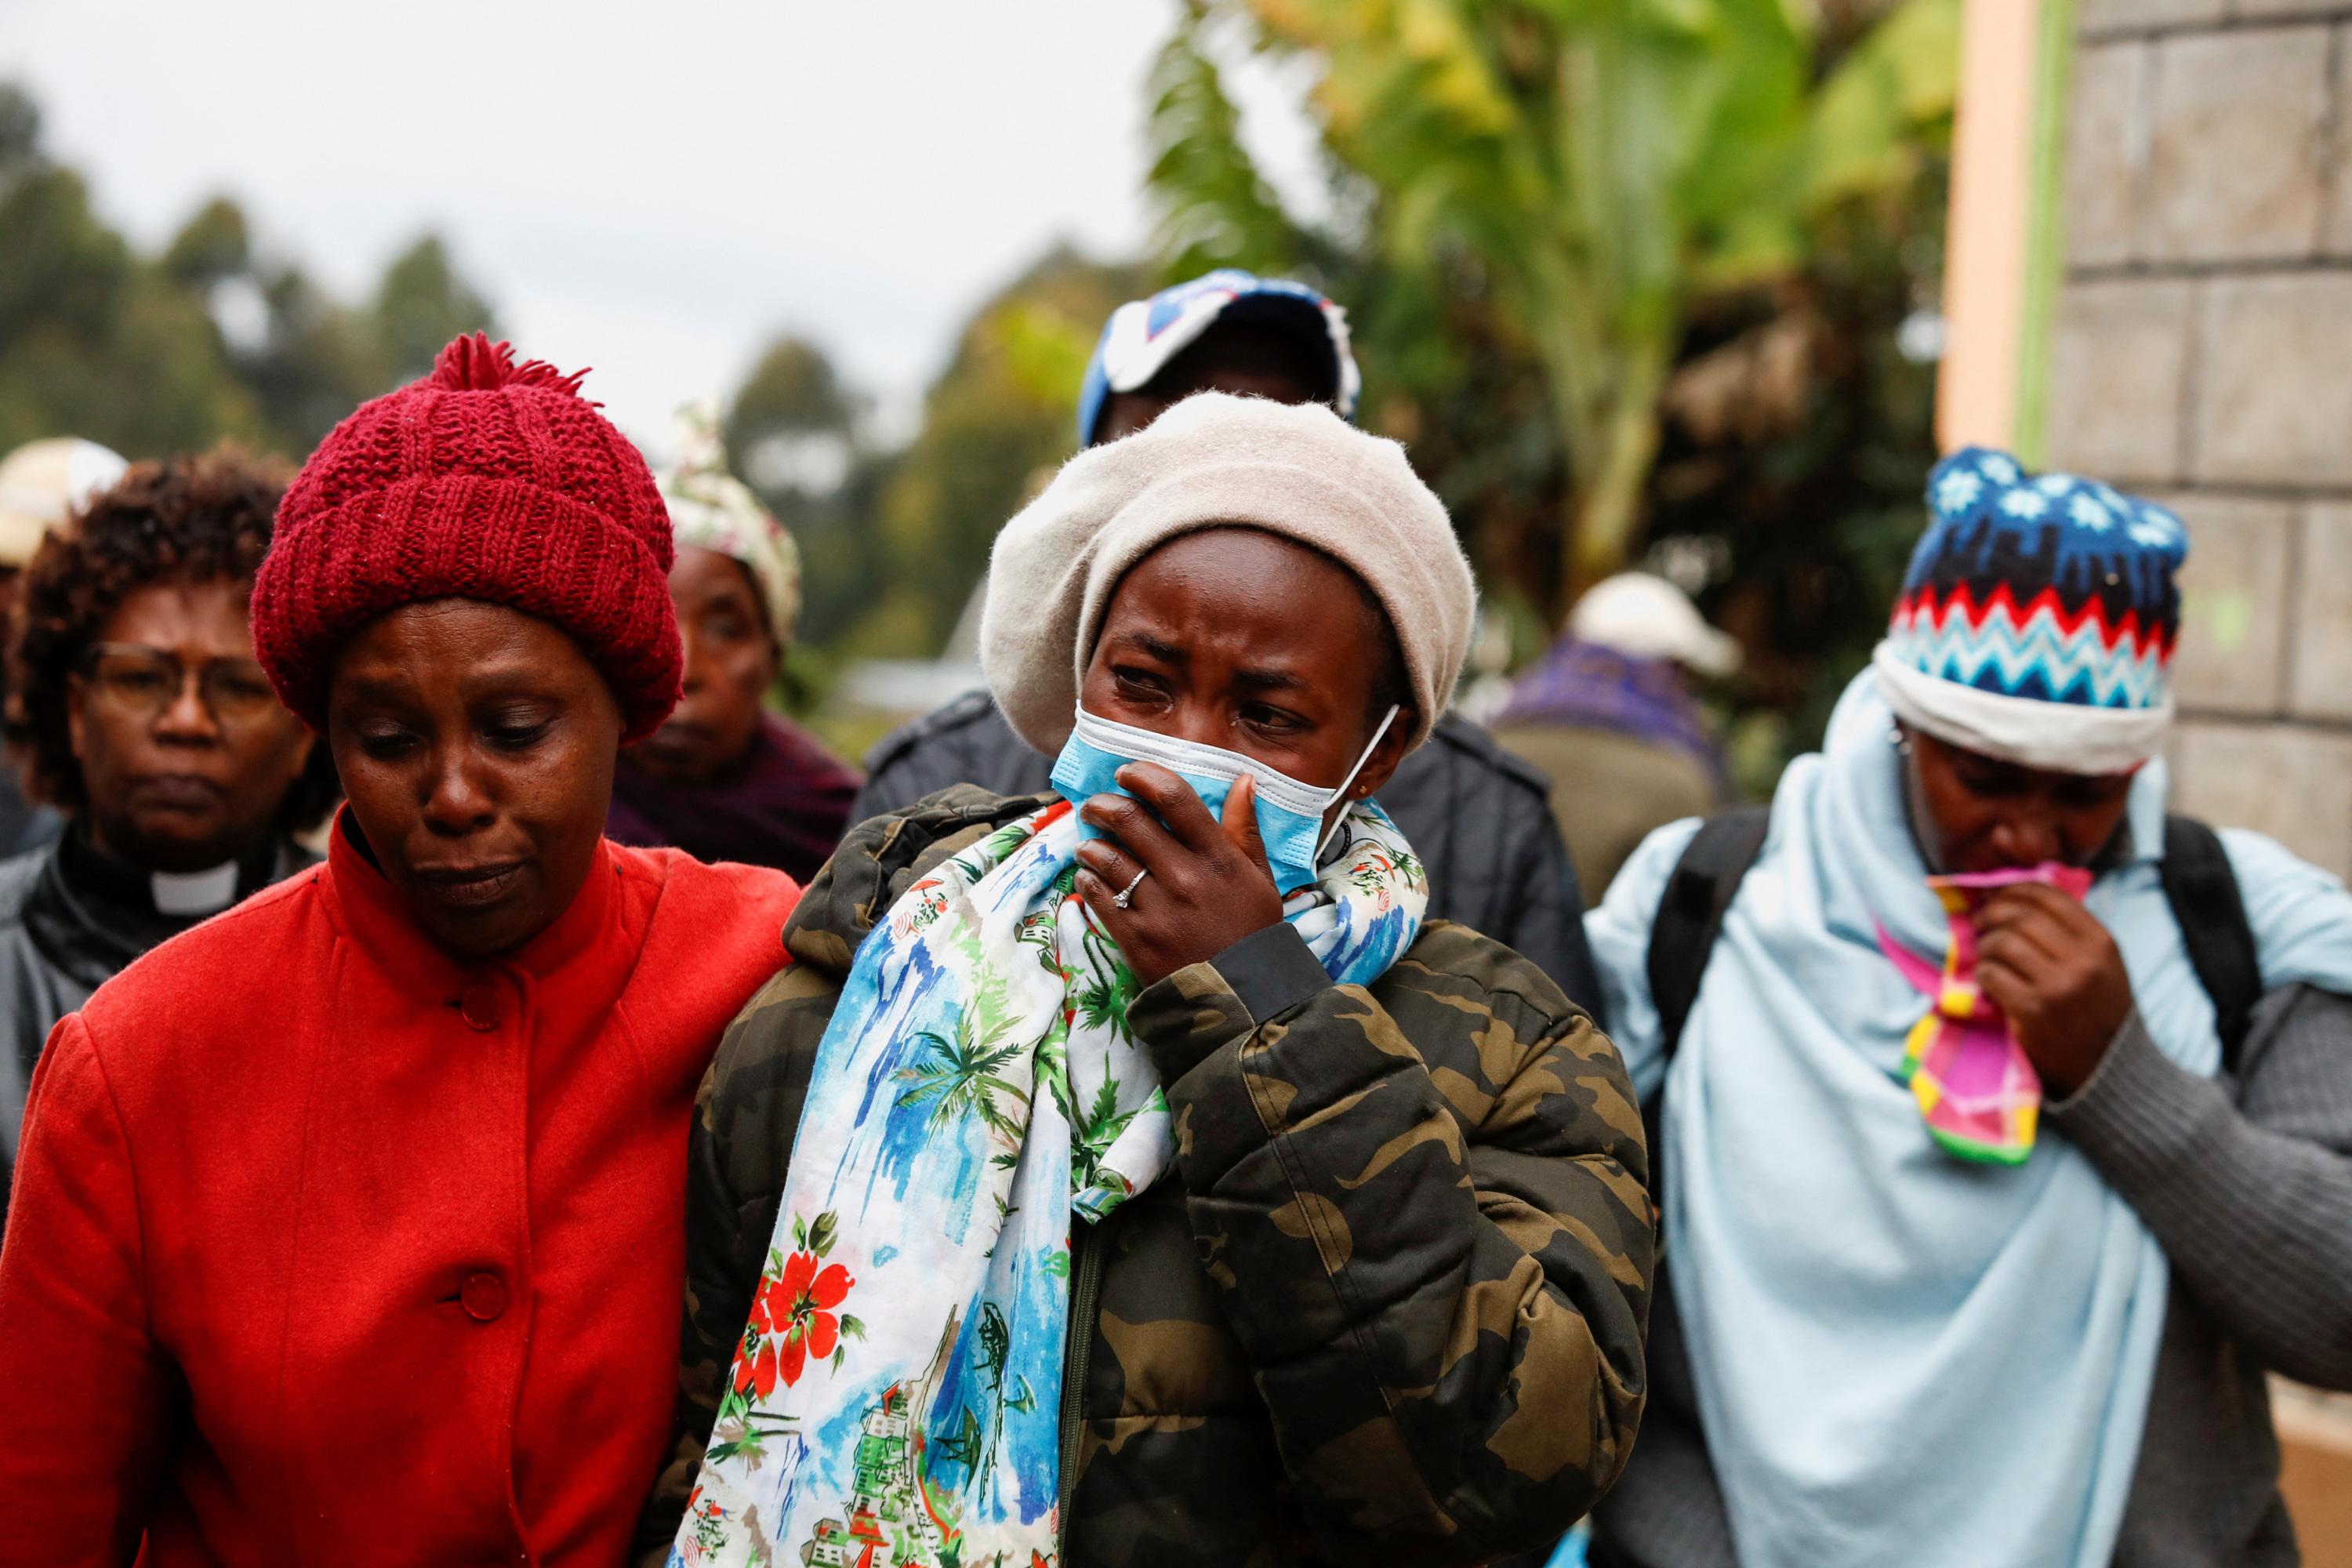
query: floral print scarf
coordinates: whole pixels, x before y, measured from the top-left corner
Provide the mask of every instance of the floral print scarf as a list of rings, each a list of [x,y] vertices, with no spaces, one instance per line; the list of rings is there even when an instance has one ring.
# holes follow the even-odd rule
[[[1074,1223],[1097,1221],[1160,1176],[1173,1157],[1170,1114],[1152,1063],[1126,1025],[1137,979],[1075,890],[1079,824],[1069,803],[1058,801],[993,833],[909,888],[862,945],[821,1044],[769,1255],[696,1489],[669,1561],[674,1565],[825,1563],[855,1568],[1049,1568],[1058,1553],[1059,1415]],[[1315,884],[1290,896],[1284,913],[1338,984],[1367,984],[1381,973],[1415,939],[1428,896],[1424,871],[1386,814],[1368,802],[1351,808]]]

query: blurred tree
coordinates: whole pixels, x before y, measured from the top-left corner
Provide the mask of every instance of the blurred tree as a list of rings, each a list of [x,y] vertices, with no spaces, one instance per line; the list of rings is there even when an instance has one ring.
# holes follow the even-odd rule
[[[429,372],[433,357],[453,336],[477,330],[498,333],[488,304],[456,273],[440,237],[427,233],[391,261],[368,303],[356,309],[334,299],[296,264],[251,254],[238,271],[215,279],[208,297],[216,320],[228,333],[233,366],[257,401],[276,442],[291,454],[305,453],[359,403]],[[205,228],[228,224],[207,208],[184,230],[173,248],[196,253]]]
[[[1938,295],[1946,188],[1939,165],[1908,186],[1856,205],[1821,226],[1805,270],[1770,287],[1717,298],[1697,310],[1664,400],[1668,416],[1649,496],[1653,564],[1704,594],[1713,614],[1749,651],[1735,698],[1734,766],[1751,791],[1767,790],[1786,756],[1817,744],[1835,700],[1879,636],[1923,518],[1922,492],[1934,448],[1934,358],[1908,334],[1933,325]]]
[[[256,336],[234,350],[235,371],[255,395],[278,443],[289,453],[305,453],[355,405],[396,384],[371,324],[336,301],[292,263],[265,262],[256,266],[245,279],[259,307]]]
[[[399,384],[426,374],[440,349],[457,335],[477,331],[500,336],[490,306],[457,274],[440,237],[427,233],[389,265],[373,300],[374,334],[383,363],[381,376],[386,384]]]
[[[162,269],[142,260],[93,212],[81,177],[48,160],[40,148],[38,110],[22,90],[0,83],[0,232],[8,237],[0,247],[0,452],[42,436],[70,431],[135,454],[208,442],[222,434],[251,437],[259,433],[253,404],[230,375],[216,332],[199,301]]]
[[[372,300],[357,309],[333,300],[294,266],[258,254],[245,213],[226,196],[205,202],[157,258],[143,258],[93,212],[83,179],[43,153],[37,105],[19,87],[0,86],[0,452],[43,435],[79,433],[135,457],[202,446],[226,436],[299,457],[357,403],[428,367],[432,352],[459,331],[491,327],[489,309],[456,273],[439,239],[427,235],[391,264]]]
[[[784,334],[770,343],[739,389],[726,417],[726,437],[732,462],[760,489],[785,500],[829,494],[839,488],[853,459],[856,421],[864,411],[863,400],[845,388],[823,348],[797,335]]]
[[[34,158],[38,147],[40,120],[37,104],[23,89],[11,83],[0,82],[0,182],[5,182],[13,173]]]
[[[249,228],[242,209],[226,196],[215,196],[193,216],[168,247],[162,261],[163,269],[173,279],[194,289],[205,292],[225,282],[247,274],[253,264]]]
[[[1147,287],[1144,268],[1098,264],[1058,246],[982,306],[961,332],[950,360],[926,394],[921,426],[906,449],[864,469],[858,481],[871,487],[871,507],[854,505],[850,515],[868,519],[873,550],[853,582],[812,581],[810,598],[836,594],[857,613],[843,635],[842,653],[863,656],[929,657],[940,651],[982,574],[994,534],[1073,450],[1076,397],[1087,361],[1108,312]]]
[[[1661,437],[1659,405],[1696,302],[1800,272],[1824,216],[1853,199],[1908,183],[1932,155],[1951,110],[1958,0],[1906,0],[1873,17],[1755,0],[1190,0],[1152,79],[1153,189],[1161,205],[1172,271],[1225,262],[1349,277],[1366,285],[1368,338],[1419,342],[1421,362],[1399,364],[1397,393],[1421,383],[1450,394],[1491,378],[1507,416],[1466,458],[1520,471],[1541,445],[1555,445],[1568,478],[1557,500],[1564,543],[1547,611],[1633,557],[1643,542],[1643,500]],[[1227,28],[1256,48],[1316,57],[1323,72],[1312,93],[1340,219],[1325,233],[1294,223],[1251,165],[1213,65],[1213,34]],[[1462,345],[1494,345],[1534,370],[1543,402],[1529,408],[1525,380],[1465,364]],[[1409,395],[1376,416],[1419,426],[1433,411]]]
[[[804,593],[796,640],[805,647],[820,647],[839,636],[878,595],[887,561],[877,531],[868,525],[875,503],[874,459],[861,447],[858,426],[866,409],[864,400],[845,386],[822,347],[790,332],[772,339],[734,395],[724,419],[730,467],[750,484],[793,534],[802,554]]]

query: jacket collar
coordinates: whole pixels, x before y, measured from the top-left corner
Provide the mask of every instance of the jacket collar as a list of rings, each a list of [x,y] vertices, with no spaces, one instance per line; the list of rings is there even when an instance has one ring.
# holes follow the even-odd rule
[[[863,822],[852,828],[798,901],[782,934],[785,947],[795,960],[832,973],[846,974],[856,949],[875,923],[918,877],[981,838],[987,831],[1032,813],[1060,797],[1054,794],[1006,796],[967,784],[931,795],[912,807]]]
[[[442,976],[454,981],[488,969],[511,969],[542,980],[559,971],[602,938],[618,908],[613,885],[620,871],[607,842],[600,838],[587,879],[578,895],[551,925],[520,947],[507,953],[487,957],[457,953],[445,947],[421,929],[364,847],[347,805],[338,810],[331,835],[326,881],[341,924],[385,967],[403,973]]]
[[[79,821],[70,823],[51,848],[25,904],[24,921],[36,946],[54,966],[93,989],[153,947],[209,918],[209,914],[165,914],[155,908],[149,874],[95,847]],[[307,866],[311,858],[292,842],[273,836],[254,847],[238,864],[232,904]]]

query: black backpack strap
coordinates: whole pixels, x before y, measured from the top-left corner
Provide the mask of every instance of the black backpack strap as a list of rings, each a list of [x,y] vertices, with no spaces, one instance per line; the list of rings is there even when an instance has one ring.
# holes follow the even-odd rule
[[[1645,964],[1651,993],[1660,1018],[1660,1044],[1663,1056],[1671,1062],[1699,988],[1706,963],[1725,915],[1743,879],[1760,853],[1769,826],[1769,806],[1753,805],[1732,808],[1707,818],[1685,848],[1668,880],[1653,927]]]
[[[2159,879],[2196,973],[2214,1005],[2224,1073],[2238,1074],[2244,1044],[2263,988],[2258,951],[2245,913],[2241,889],[2218,835],[2202,822],[2178,816],[2167,817]]]

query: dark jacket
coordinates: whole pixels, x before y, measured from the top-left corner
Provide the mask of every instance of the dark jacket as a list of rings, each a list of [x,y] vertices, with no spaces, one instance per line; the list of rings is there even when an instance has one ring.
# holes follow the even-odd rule
[[[1601,992],[1582,928],[1584,907],[1576,872],[1549,807],[1550,783],[1539,771],[1500,747],[1484,729],[1450,714],[1438,721],[1428,742],[1410,754],[1378,796],[1427,868],[1431,881],[1430,918],[1464,924],[1535,962],[1568,995],[1603,1024]],[[1008,796],[1047,791],[1052,761],[1021,741],[985,692],[971,692],[886,737],[866,758],[868,779],[852,808],[853,822],[902,809],[950,784],[967,782]]]
[[[70,830],[54,843],[0,861],[0,1030],[6,1036],[0,1060],[0,1213],[5,1213],[7,1182],[16,1158],[26,1093],[42,1047],[56,1022],[82,1005],[96,989],[139,956],[208,916],[163,914],[155,908],[147,874],[95,849],[80,833]],[[240,868],[235,896],[239,900],[318,861],[317,857],[280,838],[258,847]]]
[[[1180,1138],[1174,1171],[1073,1241],[1072,1334],[1062,1411],[1068,1568],[1310,1563],[1472,1563],[1551,1542],[1602,1493],[1626,1460],[1643,1399],[1643,1332],[1653,1254],[1643,1129],[1616,1050],[1533,964],[1472,930],[1434,921],[1372,986],[1335,986],[1289,926],[1272,927],[1143,991],[1129,1017],[1161,1073]],[[640,1561],[658,1563],[678,1523],[765,1258],[814,1061],[857,943],[914,878],[1042,802],[964,787],[856,828],[797,909],[784,937],[793,959],[729,1029],[702,1091],[689,1150],[687,1295],[677,1457],[648,1506]]]
[[[709,780],[695,784],[672,783],[643,770],[625,750],[616,766],[605,834],[616,843],[643,847],[675,847],[707,863],[730,862],[778,868],[803,883],[811,879],[840,842],[861,777],[803,729],[779,715],[767,714],[743,755]]]

